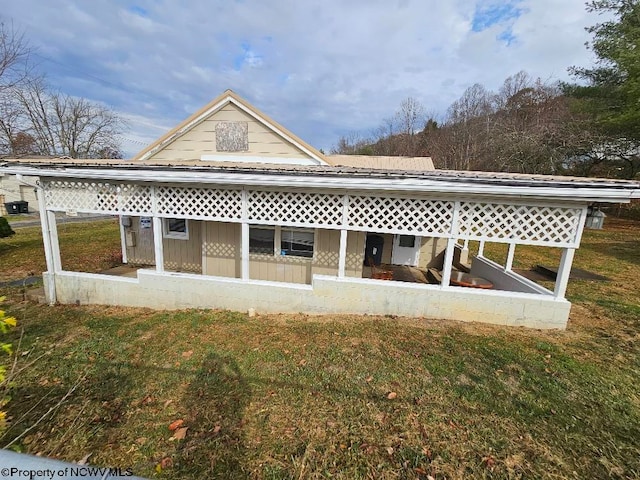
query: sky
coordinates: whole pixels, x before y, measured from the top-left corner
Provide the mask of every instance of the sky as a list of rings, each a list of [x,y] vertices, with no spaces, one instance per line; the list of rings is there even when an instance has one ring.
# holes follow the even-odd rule
[[[109,106],[125,118],[128,127],[120,138],[125,156],[131,156],[224,91],[229,88],[315,147],[328,151],[340,136],[356,131],[367,135],[394,114],[406,97],[416,98],[432,116],[442,119],[448,106],[473,84],[478,83],[496,91],[506,78],[522,70],[547,81],[568,80],[567,67],[592,65],[594,56],[584,47],[589,38],[584,28],[597,22],[598,17],[586,12],[583,0],[219,0],[0,0],[0,18],[22,32],[35,51],[32,58],[53,88]]]

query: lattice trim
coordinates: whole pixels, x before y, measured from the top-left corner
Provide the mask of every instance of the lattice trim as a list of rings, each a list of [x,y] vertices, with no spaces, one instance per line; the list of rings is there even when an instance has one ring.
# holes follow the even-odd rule
[[[91,212],[101,212],[115,214],[121,214],[126,213],[131,214],[151,212],[151,202],[150,187],[142,185],[102,182],[75,181],[53,181],[45,183],[45,204],[47,208],[66,211]]]
[[[404,233],[409,232],[417,234],[449,234],[451,230],[451,225],[453,213],[453,202],[437,200],[414,199],[390,197],[354,196],[349,198],[348,226],[361,230],[366,230],[370,229],[377,232]]]
[[[476,239],[509,240],[550,243],[551,244],[571,244],[575,242],[579,224],[581,210],[576,208],[545,206],[527,206],[503,204],[462,202],[458,222],[458,235],[463,238]]]
[[[160,186],[155,188],[158,198],[158,214],[176,217],[188,217],[211,218],[220,220],[239,221],[242,217],[242,195],[240,190],[233,190],[209,188],[199,188]]]
[[[284,225],[315,225],[340,226],[342,222],[342,196],[333,194],[296,192],[279,192],[254,190],[248,192],[248,221],[269,222]]]

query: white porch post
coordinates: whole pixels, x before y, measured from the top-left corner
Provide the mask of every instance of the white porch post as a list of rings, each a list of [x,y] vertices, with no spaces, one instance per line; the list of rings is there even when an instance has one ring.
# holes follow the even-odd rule
[[[482,257],[484,252],[485,242],[484,240],[480,240],[479,245],[479,247],[477,255],[478,257]]]
[[[55,217],[55,212],[49,211],[47,212],[51,244],[51,249],[53,266],[55,274],[62,271],[61,259],[60,252],[56,218]]]
[[[154,246],[156,268],[156,272],[160,273],[164,272],[163,238],[162,218],[158,217],[158,203],[157,194],[155,186],[151,186],[152,211],[153,215],[153,224]]]
[[[122,256],[122,260],[124,264],[128,263],[127,260],[127,251],[125,227],[122,224],[122,220],[123,216],[119,214],[118,219],[120,234],[121,248]]]
[[[555,284],[554,295],[557,298],[564,298],[566,291],[569,279],[572,264],[575,252],[575,248],[565,248],[563,250],[561,259]]]
[[[511,271],[513,263],[516,245],[515,243],[510,243],[508,249],[507,257],[504,269],[506,271]]]
[[[457,225],[460,207],[460,202],[454,202],[454,207],[452,215],[451,235],[447,242],[447,246],[444,258],[441,286],[445,288],[449,287],[450,283],[455,246],[457,242],[456,235],[458,232],[458,225]]]
[[[241,226],[241,278],[244,280],[249,280],[250,275],[249,260],[249,223],[243,222]]]
[[[40,186],[38,189],[38,198],[39,210],[45,255],[45,258],[47,270],[47,287],[48,301],[50,305],[54,305],[57,300],[55,284],[55,268],[53,258],[51,233],[50,232],[48,217],[48,211],[46,210],[45,201],[44,189]]]
[[[338,275],[339,278],[344,278],[345,276],[346,263],[347,241],[348,231],[343,229],[340,232],[339,256]]]

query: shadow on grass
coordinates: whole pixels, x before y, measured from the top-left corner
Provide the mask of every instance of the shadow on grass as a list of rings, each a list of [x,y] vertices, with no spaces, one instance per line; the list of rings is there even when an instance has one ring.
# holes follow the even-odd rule
[[[629,241],[616,242],[598,243],[584,242],[580,247],[581,249],[590,250],[599,254],[611,257],[623,262],[627,262],[640,265],[640,241],[634,240],[627,240]]]
[[[83,438],[81,432],[92,434],[86,436],[87,442],[83,449],[89,452],[96,452],[109,448],[113,441],[112,434],[113,429],[126,420],[126,413],[135,394],[133,389],[131,368],[125,365],[101,362],[92,368],[86,367],[84,371],[78,369],[68,373],[55,372],[48,378],[41,378],[39,382],[12,389],[7,413],[13,421],[0,442],[5,445],[20,435],[25,434],[17,444],[25,446],[30,453],[41,453],[47,456],[65,456],[65,445],[73,438]],[[41,436],[48,439],[46,448],[39,441]],[[69,412],[78,412],[75,420]]]
[[[176,453],[174,473],[185,478],[228,478],[239,479],[248,477],[249,473],[245,468],[246,447],[243,432],[243,415],[251,396],[251,390],[247,380],[242,374],[237,364],[233,358],[210,353],[205,359],[190,385],[182,402],[188,414],[185,421],[189,428],[187,438]]]

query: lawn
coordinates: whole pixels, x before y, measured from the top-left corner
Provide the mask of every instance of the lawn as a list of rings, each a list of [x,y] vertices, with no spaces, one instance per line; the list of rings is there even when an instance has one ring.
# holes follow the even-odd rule
[[[26,451],[73,461],[85,458],[94,465],[129,468],[137,475],[158,478],[345,478],[421,479],[504,478],[636,478],[640,476],[640,309],[637,281],[640,276],[640,223],[608,218],[605,231],[587,231],[575,265],[608,276],[609,282],[571,281],[568,296],[574,303],[567,331],[541,331],[436,320],[364,316],[248,315],[233,312],[192,310],[169,312],[113,307],[69,306],[48,307],[25,302],[20,289],[8,289],[8,312],[16,316],[24,331],[18,351],[18,365],[29,365],[16,376],[7,407],[10,424],[0,442]],[[99,270],[119,243],[115,222],[69,226],[62,254],[80,246],[72,261],[88,270]],[[23,229],[10,239],[16,250],[31,253],[17,256],[0,240],[2,275],[8,279],[44,265],[35,245],[38,229]],[[516,266],[550,262],[547,249],[518,248]],[[499,258],[505,252],[491,244],[486,254]],[[184,426],[172,432],[168,427],[178,419]],[[10,339],[19,342],[19,330]]]

